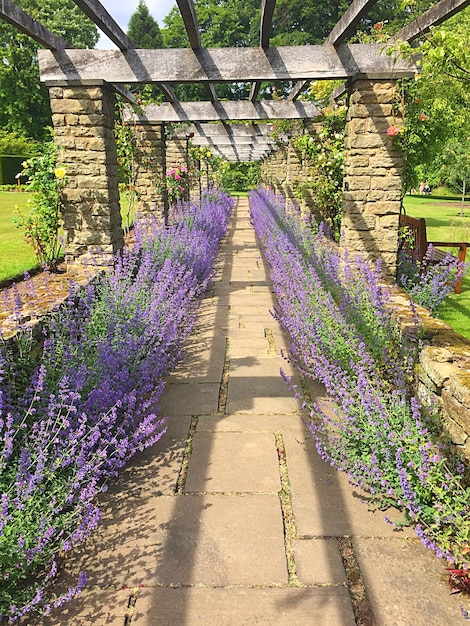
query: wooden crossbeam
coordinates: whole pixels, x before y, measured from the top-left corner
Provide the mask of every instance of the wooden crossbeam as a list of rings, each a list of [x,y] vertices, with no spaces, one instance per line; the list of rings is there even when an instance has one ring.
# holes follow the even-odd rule
[[[21,32],[29,36],[39,44],[49,49],[53,50],[64,49],[73,47],[66,40],[56,35],[31,17],[15,4],[9,0],[0,0],[0,17]]]
[[[260,45],[262,49],[268,48],[272,29],[272,22],[276,0],[262,0],[260,27]],[[257,99],[261,85],[260,80],[252,83],[249,96],[249,101],[254,101]]]
[[[249,125],[243,124],[218,124],[202,123],[198,122],[187,127],[184,133],[194,133],[194,137],[244,137],[263,137],[270,136],[273,130],[273,124],[253,124]]]
[[[201,47],[200,35],[194,6],[193,0],[176,0],[188,37],[192,49],[196,49]]]
[[[354,34],[357,24],[362,17],[376,4],[378,0],[353,0],[346,11],[333,28],[326,39],[326,44],[337,46]]]
[[[120,50],[126,50],[136,48],[133,43],[107,11],[103,5],[97,0],[72,0]]]
[[[441,0],[422,15],[414,19],[411,23],[404,27],[391,38],[391,43],[399,40],[407,42],[411,42],[428,32],[432,26],[437,26],[459,12],[470,4],[470,0]]]
[[[191,47],[197,55],[201,45],[199,30],[193,0],[176,0],[181,14]],[[204,87],[208,101],[214,102],[218,100],[214,87],[210,82],[205,82]]]
[[[106,34],[111,41],[122,51],[136,48],[134,43],[124,32],[117,23],[98,0],[73,0],[78,7],[91,19],[102,32]],[[176,102],[177,98],[172,88],[168,85],[164,84],[157,85],[168,102]]]
[[[301,80],[303,81],[297,81],[293,88],[290,92],[287,97],[287,101],[289,101],[294,102],[300,95],[303,89],[305,88],[309,81]]]
[[[220,146],[224,146],[231,145],[243,147],[264,147],[276,144],[276,142],[273,138],[267,137],[256,137],[242,136],[238,137],[208,136],[195,136],[192,140],[194,145],[202,146],[208,144]]]
[[[217,103],[205,102],[190,102],[173,104],[169,103],[164,103],[160,105],[149,105],[144,108],[144,114],[139,118],[131,111],[125,116],[128,121],[139,121],[143,123],[157,123],[162,121],[173,122],[203,122],[223,120],[250,120],[299,119],[312,118],[318,116],[318,109],[313,103],[303,102],[289,103],[285,101],[260,101],[256,102],[240,101],[218,101]]]
[[[269,47],[269,43],[271,34],[273,17],[276,0],[262,0],[261,14],[260,33],[260,44],[261,48],[265,49]]]
[[[277,47],[264,50],[257,48],[222,48],[200,49],[196,52],[190,49],[134,50],[121,51],[113,50],[58,50],[53,53],[46,50],[40,50],[38,56],[42,81],[57,81],[102,79],[114,83],[158,83],[239,82],[289,80],[342,79],[359,75],[372,79],[412,76],[416,69],[410,62],[399,57],[390,57],[383,53],[381,44],[343,44],[338,47],[314,45],[310,46]]]

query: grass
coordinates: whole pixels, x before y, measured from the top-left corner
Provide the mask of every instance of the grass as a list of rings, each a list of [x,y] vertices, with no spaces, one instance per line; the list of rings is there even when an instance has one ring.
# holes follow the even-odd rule
[[[461,207],[461,200],[455,196],[451,196],[443,190],[438,189],[429,196],[406,196],[404,200],[405,208],[408,214],[414,217],[422,217],[426,219],[428,241],[443,241],[470,242],[470,199],[466,203],[464,209],[464,216],[459,215]],[[462,290],[460,294],[451,293],[438,310],[438,317],[447,323],[458,333],[470,339],[470,276],[468,273],[463,282]],[[470,262],[470,252],[467,250],[467,262]]]
[[[13,222],[15,204],[25,209],[28,199],[33,194],[22,192],[4,192],[3,190],[0,194],[0,282],[12,279],[23,275],[24,270],[30,270],[37,267],[36,258],[31,246],[24,241],[22,230],[16,228]]]
[[[22,278],[24,271],[35,270],[38,266],[32,247],[24,241],[23,230],[15,227],[13,221],[15,204],[25,209],[27,200],[32,197],[32,193],[22,192],[10,192],[0,191],[0,284],[15,279]],[[123,219],[123,226],[128,226],[128,195],[124,192],[121,196],[121,212]],[[132,214],[130,218],[132,222]]]

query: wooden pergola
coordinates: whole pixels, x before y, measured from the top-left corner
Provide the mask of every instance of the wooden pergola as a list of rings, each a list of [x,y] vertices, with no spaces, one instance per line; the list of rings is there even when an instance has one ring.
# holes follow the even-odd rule
[[[101,125],[96,131],[96,159],[103,162],[103,177],[96,177],[94,184],[101,184],[101,190],[82,192],[88,186],[87,167],[81,167],[80,175],[68,191],[68,202],[75,203],[63,220],[71,242],[81,229],[112,231],[105,246],[111,253],[121,246],[116,148],[112,137],[113,105],[102,93],[118,93],[132,105],[135,99],[127,87],[148,84],[156,85],[163,95],[163,104],[146,106],[139,116],[129,108],[128,120],[142,127],[148,141],[153,141],[150,130],[167,122],[184,122],[193,130],[195,145],[209,145],[213,152],[231,161],[261,160],[277,149],[270,136],[269,121],[285,119],[314,119],[319,113],[313,103],[302,101],[300,97],[312,80],[339,79],[345,82],[335,95],[350,94],[346,133],[346,158],[343,197],[343,225],[348,233],[345,244],[381,259],[393,272],[396,257],[401,190],[402,163],[385,131],[395,116],[391,89],[397,79],[415,75],[417,66],[395,54],[387,55],[383,44],[348,44],[348,40],[377,0],[354,0],[321,45],[270,47],[275,0],[262,0],[258,47],[202,48],[194,0],[177,0],[190,48],[152,50],[138,49],[98,0],[73,0],[76,4],[116,46],[117,50],[76,49],[31,18],[10,0],[0,0],[0,17],[31,37],[44,47],[38,53],[41,80],[49,87],[56,129],[60,144],[76,151],[71,158],[78,162],[82,139],[67,136],[71,122],[87,126],[86,137],[96,124]],[[391,41],[412,42],[468,5],[470,0],[442,0],[397,33]],[[248,99],[233,101],[218,99],[215,86],[220,83],[251,83]],[[183,83],[201,83],[207,96],[204,101],[182,102],[175,96],[174,86]],[[289,83],[290,92],[284,100],[259,99],[260,87],[263,81]],[[90,235],[72,249],[68,258],[75,258],[92,245]],[[72,108],[61,106],[69,96],[75,98]],[[252,123],[251,131],[245,132],[247,120]],[[76,215],[88,201],[79,220]]]

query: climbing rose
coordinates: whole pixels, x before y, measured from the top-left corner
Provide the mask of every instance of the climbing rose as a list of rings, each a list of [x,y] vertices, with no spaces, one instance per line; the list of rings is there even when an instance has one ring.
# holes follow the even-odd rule
[[[387,135],[392,137],[398,135],[399,133],[400,132],[398,127],[394,125],[390,125],[392,126],[389,126],[386,132],[387,132]]]

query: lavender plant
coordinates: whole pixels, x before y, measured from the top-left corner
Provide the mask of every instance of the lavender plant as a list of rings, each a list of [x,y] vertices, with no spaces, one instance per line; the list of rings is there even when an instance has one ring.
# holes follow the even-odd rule
[[[429,309],[435,315],[439,306],[448,294],[453,291],[456,284],[468,271],[468,265],[460,262],[450,254],[447,254],[443,260],[437,263],[432,262],[433,248],[431,244],[421,262],[414,260],[407,250],[402,250],[399,257],[397,282],[412,298],[415,302]]]
[[[250,207],[253,224],[269,264],[279,307],[273,313],[292,338],[288,357],[301,373],[323,383],[331,402],[310,404],[301,390],[292,388],[310,410],[309,426],[319,453],[326,461],[347,473],[351,481],[369,493],[371,501],[383,508],[392,505],[405,511],[404,523],[413,523],[420,540],[440,556],[464,569],[468,567],[470,527],[469,495],[463,462],[453,455],[439,436],[440,428],[434,416],[426,414],[413,394],[412,387],[415,348],[411,344],[406,346],[394,318],[392,296],[382,282],[380,268],[361,259],[351,258],[330,245],[321,231],[313,238],[310,232],[303,234],[300,222],[292,230],[284,212],[284,204],[268,193],[258,190],[250,194]]]
[[[14,621],[32,611],[47,613],[80,591],[87,581],[82,573],[76,587],[56,598],[50,589],[64,555],[86,538],[99,522],[100,513],[96,497],[137,450],[150,446],[161,438],[165,430],[165,418],[158,417],[158,400],[164,387],[163,378],[180,358],[183,340],[191,328],[197,312],[197,305],[212,275],[219,240],[225,232],[233,202],[221,193],[204,197],[199,205],[180,206],[168,229],[151,220],[137,222],[136,246],[117,257],[114,271],[101,277],[85,289],[73,291],[64,306],[53,314],[46,328],[40,361],[31,376],[31,360],[21,359],[3,344],[0,354],[0,579],[0,619]],[[18,344],[23,355],[31,349],[31,337],[25,331]]]

